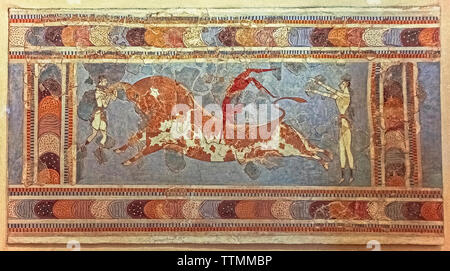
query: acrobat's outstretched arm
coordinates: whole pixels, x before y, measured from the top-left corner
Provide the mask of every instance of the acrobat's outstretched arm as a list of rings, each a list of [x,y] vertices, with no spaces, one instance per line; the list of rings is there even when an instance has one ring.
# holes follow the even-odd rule
[[[319,82],[319,86],[320,85],[330,92],[336,97],[349,97],[349,94],[344,92],[343,91],[332,88],[330,86],[326,85],[321,82]]]
[[[317,81],[317,85],[318,84],[324,88],[328,91],[334,94],[336,94],[340,92],[340,91],[329,86],[323,83],[324,82]]]
[[[337,97],[337,95],[333,93],[332,94],[325,92],[317,90],[311,89],[307,89],[306,92],[310,92],[313,93],[326,97],[334,99],[338,98]]]

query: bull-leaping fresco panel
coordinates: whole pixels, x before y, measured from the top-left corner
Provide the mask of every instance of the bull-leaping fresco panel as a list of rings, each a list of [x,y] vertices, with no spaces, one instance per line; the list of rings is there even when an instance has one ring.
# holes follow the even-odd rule
[[[440,7],[395,9],[322,8],[190,9],[139,10],[9,9],[8,118],[8,243],[65,243],[72,239],[94,243],[298,243],[367,244],[371,239],[386,244],[442,244],[444,234],[442,180],[440,17]]]

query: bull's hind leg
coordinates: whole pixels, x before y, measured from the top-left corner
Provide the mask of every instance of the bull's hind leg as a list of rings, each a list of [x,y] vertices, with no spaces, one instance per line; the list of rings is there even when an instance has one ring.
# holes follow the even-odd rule
[[[318,161],[327,171],[329,167],[329,161],[333,160],[333,156],[332,153],[326,150],[322,149],[315,145],[309,142],[302,134],[297,131],[295,131],[296,134],[302,143],[304,147],[303,150],[303,156]],[[324,155],[319,155],[319,154],[323,154]],[[323,157],[321,156],[325,156],[325,158]]]
[[[130,138],[127,143],[120,147],[114,150],[115,153],[121,153],[128,149],[128,148],[137,142],[145,136],[145,132],[139,131],[131,137]]]
[[[330,151],[323,149],[320,148],[314,145],[310,145],[310,147],[312,147],[313,152],[317,154],[323,154],[324,157],[325,155],[326,160],[330,161],[333,160],[333,155]],[[322,157],[321,159],[323,159]]]
[[[331,161],[333,157],[332,153],[326,150],[320,148],[308,142],[303,142],[306,144],[308,144],[307,149],[313,153],[314,154],[310,157],[312,158],[315,160],[317,160],[327,171],[329,167],[329,161]],[[319,154],[323,154],[326,158],[319,156]]]
[[[329,161],[328,161],[320,156],[319,157],[318,152],[316,152],[311,155],[303,156],[317,161],[324,167],[324,169],[328,170],[329,166]]]
[[[160,150],[162,149],[162,146],[158,145],[154,145],[154,146],[147,145],[144,149],[139,152],[134,156],[131,158],[127,160],[122,163],[123,165],[127,166],[132,164],[144,156]]]
[[[313,158],[317,160],[323,165],[321,161],[325,159],[323,158],[318,156],[318,154],[323,154],[328,162],[332,160],[333,158],[333,154],[327,150],[321,148],[311,143],[301,134],[297,131],[296,132],[297,134],[301,140],[303,144],[308,152],[312,153]]]

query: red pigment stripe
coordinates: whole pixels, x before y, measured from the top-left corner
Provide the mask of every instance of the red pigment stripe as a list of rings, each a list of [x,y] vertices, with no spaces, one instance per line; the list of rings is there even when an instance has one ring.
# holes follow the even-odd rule
[[[413,76],[414,72],[413,69],[414,67],[412,63],[407,63],[406,70],[408,78],[407,86],[408,88],[408,95],[407,100],[409,125],[409,134],[410,142],[409,140],[410,150],[411,150],[409,155],[411,160],[415,157],[417,157],[417,146],[415,118],[415,99],[413,91],[414,85],[414,80]],[[419,183],[418,177],[419,173],[418,174],[419,169],[418,168],[417,163],[412,163],[412,176],[413,186],[417,186]]]
[[[268,18],[266,19],[247,20],[260,24],[264,23],[266,24],[273,23],[296,24],[315,24],[319,25],[326,24],[344,24],[352,23],[376,25],[377,24],[416,24],[420,23],[427,24],[436,24],[441,21],[438,19],[427,20],[422,18],[418,18],[414,20],[394,20],[390,19],[376,20],[365,20],[349,18],[345,20],[341,19],[321,20],[293,20],[281,19],[273,20]],[[92,14],[87,17],[83,17],[75,15],[70,18],[62,16],[49,16],[41,18],[25,19],[17,19],[9,18],[9,23],[37,23],[54,22],[58,21],[63,22],[71,22],[86,21],[94,24],[98,22],[124,22],[124,19],[119,18],[115,19],[103,16],[97,16]],[[150,21],[146,19],[144,20],[137,18],[133,18],[128,22],[135,23],[140,23],[145,24]],[[171,23],[170,18],[163,18],[159,19],[153,18],[152,22],[155,23],[160,22]],[[190,23],[189,18],[183,19],[171,20],[175,23],[183,22]],[[218,23],[235,23],[236,19],[225,20],[221,19]],[[215,22],[218,20],[209,19],[200,20],[205,23]]]
[[[375,190],[332,190],[298,190],[280,189],[276,190],[254,189],[217,189],[195,188],[186,188],[181,192],[174,191],[169,188],[97,188],[67,188],[45,187],[15,187],[9,188],[9,192],[21,193],[34,192],[40,193],[45,192],[82,192],[87,193],[102,192],[106,193],[110,192],[123,193],[131,192],[152,193],[152,192],[169,194],[174,195],[182,195],[188,193],[208,194],[229,193],[263,194],[290,194],[298,196],[313,196],[317,195],[322,197],[331,196],[341,197],[344,196],[381,196],[385,195],[393,197],[405,197],[414,195],[419,196],[441,197],[441,191],[437,190],[430,191],[400,190],[391,189]]]
[[[374,167],[374,178],[377,186],[381,186],[381,162],[379,158],[380,152],[380,148],[379,144],[380,144],[379,132],[380,134],[378,122],[376,115],[378,110],[378,100],[376,80],[375,81],[376,73],[375,75],[377,63],[373,63],[372,69],[371,82],[371,95],[373,100],[371,103],[371,108],[373,128],[374,152],[375,156]]]
[[[247,226],[225,226],[184,227],[138,227],[112,227],[98,228],[88,227],[54,228],[9,228],[9,232],[237,232],[297,232],[301,233],[312,232],[327,232],[332,233],[347,232],[358,232],[395,233],[420,233],[424,234],[428,233],[441,234],[444,232],[442,227],[431,228],[421,227],[382,227],[384,226],[375,227],[323,226],[275,226],[269,225],[264,227],[259,226],[255,227]]]
[[[26,142],[27,154],[27,160],[30,160],[31,158],[31,144],[30,140],[31,136],[31,128],[30,124],[31,120],[31,112],[28,108],[26,115],[27,121],[27,132],[26,130],[27,138]]]
[[[284,58],[299,58],[336,59],[355,59],[371,57],[388,59],[401,58],[429,58],[431,59],[440,57],[440,52],[414,53],[369,53],[363,53],[323,53],[299,55],[277,54],[257,54],[247,55],[248,58],[259,58],[263,59],[275,57]],[[12,59],[28,59],[32,60],[37,59],[72,59],[76,58],[81,59],[105,59],[109,58],[120,59],[127,59],[131,58],[131,55],[119,54],[110,54],[70,55],[66,55],[56,54],[52,56],[30,55],[19,55],[15,56],[10,53],[9,58]],[[202,55],[167,55],[163,56],[153,55],[142,55],[145,57],[152,59],[176,59],[209,58],[219,57],[222,58],[226,57],[231,58],[242,56],[242,54],[228,55],[206,54]]]
[[[30,188],[22,187],[12,187],[8,189],[13,192],[23,192],[36,191],[47,191],[51,192],[60,191],[94,192],[153,192],[190,193],[192,192],[201,193],[273,193],[308,194],[357,194],[361,195],[370,194],[376,195],[391,194],[409,195],[414,194],[420,195],[433,194],[440,194],[440,190],[433,190],[417,191],[413,190],[393,189],[372,190],[368,189],[356,190],[323,190],[307,189],[303,190],[299,189],[257,189],[249,188],[251,189],[242,188],[238,189],[216,188],[181,188],[177,190],[170,188],[137,188],[131,187],[121,188],[117,187],[93,188],[89,188],[85,187],[81,188],[70,188],[48,187],[34,187]]]
[[[68,144],[69,146],[72,145],[72,141],[73,137],[72,132],[73,134],[73,109],[70,105],[70,107],[68,107],[68,132],[69,130],[68,137]]]

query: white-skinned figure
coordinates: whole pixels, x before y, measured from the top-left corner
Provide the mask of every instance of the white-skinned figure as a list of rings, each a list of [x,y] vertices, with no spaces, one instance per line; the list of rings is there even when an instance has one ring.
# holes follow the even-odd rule
[[[341,77],[341,81],[338,89],[333,88],[323,82],[318,77],[311,79],[316,87],[308,87],[306,90],[307,93],[313,93],[335,100],[337,108],[339,112],[339,151],[341,171],[341,177],[339,181],[339,185],[345,181],[345,176],[344,172],[348,161],[350,172],[349,184],[353,182],[354,161],[351,149],[351,141],[352,137],[351,126],[351,121],[348,113],[351,100],[351,88],[350,90],[351,79],[349,75],[345,75]],[[324,90],[319,90],[320,87]]]
[[[98,83],[95,92],[95,98],[96,106],[92,112],[90,119],[90,122],[92,130],[91,134],[87,138],[82,148],[84,148],[93,140],[94,140],[99,133],[102,137],[99,143],[99,148],[96,152],[96,155],[100,163],[105,162],[105,159],[101,149],[104,147],[108,137],[107,132],[108,123],[106,111],[108,106],[111,102],[116,100],[117,96],[117,92],[116,88],[107,88],[108,82],[107,77],[100,75],[98,79]]]

